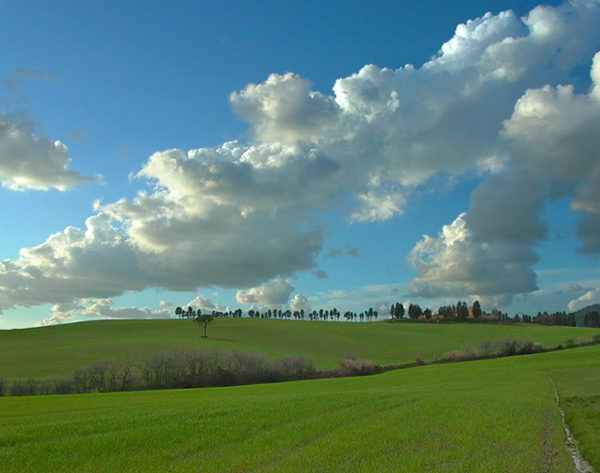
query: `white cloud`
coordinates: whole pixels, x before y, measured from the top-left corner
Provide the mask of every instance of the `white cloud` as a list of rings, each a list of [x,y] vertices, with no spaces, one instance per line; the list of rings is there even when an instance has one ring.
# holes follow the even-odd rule
[[[292,297],[289,304],[289,308],[292,312],[297,311],[301,311],[303,310],[305,314],[307,314],[312,311],[310,303],[308,299],[304,296],[300,294],[297,294]]]
[[[84,300],[82,301],[86,306],[81,313],[84,317],[117,319],[167,319],[171,317],[171,311],[167,310],[163,310],[155,311],[148,307],[139,308],[135,307],[125,308],[121,307],[113,308],[113,301],[110,299],[97,299],[95,300]]]
[[[600,303],[600,289],[594,289],[587,292],[583,295],[578,298],[573,300],[568,303],[568,308],[569,312],[574,312],[581,309],[594,304]]]
[[[2,185],[13,190],[22,190],[26,189],[45,190],[52,189],[65,190],[70,187],[79,184],[92,181],[98,182],[100,178],[89,178],[81,175],[69,169],[71,160],[66,146],[59,141],[52,141],[46,137],[36,137],[29,123],[17,120],[12,116],[0,112],[0,181]]]
[[[519,242],[504,238],[499,234],[497,239],[492,234],[483,239],[469,227],[468,214],[462,214],[450,225],[445,225],[437,238],[426,236],[414,246],[408,259],[417,270],[417,276],[411,281],[410,288],[412,295],[429,298],[473,298],[487,296],[507,296],[537,290],[535,274],[531,266],[539,259],[532,249],[533,241]],[[493,213],[488,217],[493,219]]]
[[[546,86],[540,89],[529,89],[517,103],[512,117],[504,123],[503,135],[510,140],[515,161],[528,167],[532,172],[549,180],[571,182],[575,189],[571,207],[581,215],[578,225],[578,232],[583,245],[578,251],[585,254],[597,254],[600,250],[600,133],[600,92],[600,52],[594,56],[591,73],[592,87],[589,94],[576,94],[572,86]]]
[[[255,136],[261,140],[273,142],[293,142],[301,140],[311,140],[331,130],[336,126],[339,119],[339,106],[331,97],[327,97],[319,93],[310,91],[310,83],[304,79],[292,73],[288,73],[284,75],[273,74],[262,84],[250,84],[242,92],[231,94],[230,100],[235,111],[242,117],[252,124]]]
[[[573,69],[588,62],[600,45],[600,6],[594,1],[579,0],[554,8],[538,8],[521,20],[510,12],[485,16],[462,25],[434,58],[422,67],[405,66],[395,70],[368,65],[351,76],[337,80],[330,95],[312,92],[308,81],[294,74],[272,75],[263,84],[252,84],[230,97],[233,109],[248,122],[257,141],[247,144],[232,141],[211,149],[173,150],[154,153],[136,176],[153,187],[132,198],[94,207],[97,213],[88,219],[85,230],[69,227],[35,248],[23,249],[19,260],[0,262],[0,308],[69,303],[84,297],[103,299],[151,287],[192,292],[200,287],[253,288],[237,293],[242,303],[271,305],[286,304],[293,290],[287,278],[300,271],[315,270],[315,257],[321,252],[326,229],[316,216],[328,214],[340,200],[350,201],[352,222],[382,221],[400,215],[415,190],[434,176],[487,175],[503,171],[508,177],[490,181],[473,194],[471,210],[435,238],[426,238],[416,246],[411,257],[419,270],[412,291],[423,296],[469,294],[501,296],[535,290],[535,243],[546,235],[540,218],[544,200],[551,195],[556,174],[576,182],[574,208],[583,215],[579,228],[584,252],[599,252],[595,166],[598,161],[597,87],[589,94],[577,95],[567,84]],[[5,136],[0,143],[13,143],[24,157],[25,179],[18,182],[13,160],[5,163],[6,184],[15,187],[63,188],[84,179],[68,170],[69,158],[65,146],[41,139],[2,116]],[[595,81],[600,75],[600,59],[595,60],[592,72]],[[533,182],[528,181],[517,168],[527,168]],[[46,163],[34,172],[31,163]]]
[[[54,304],[51,309],[52,314],[51,316],[36,324],[36,326],[43,326],[59,324],[79,316],[90,318],[111,319],[167,319],[171,317],[171,311],[167,310],[163,310],[155,311],[148,307],[136,308],[138,307],[121,307],[113,308],[114,302],[110,299],[91,299],[85,298],[75,302]]]
[[[224,312],[228,311],[229,308],[213,302],[212,300],[202,295],[198,295],[192,300],[182,306],[185,310],[186,308],[191,306],[192,308],[199,309],[204,313],[212,313],[213,311]]]
[[[289,280],[281,277],[278,277],[271,281],[245,291],[238,291],[236,294],[236,301],[241,304],[255,304],[255,305],[271,307],[287,304],[289,298],[294,288],[291,285]]]

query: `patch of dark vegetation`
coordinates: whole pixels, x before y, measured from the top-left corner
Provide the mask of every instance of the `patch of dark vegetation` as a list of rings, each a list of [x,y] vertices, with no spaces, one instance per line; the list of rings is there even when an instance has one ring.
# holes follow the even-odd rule
[[[240,385],[279,382],[314,378],[316,371],[312,363],[304,358],[297,356],[286,357],[272,360],[260,354],[252,353],[209,351],[195,351],[191,352],[173,352],[156,355],[141,365],[142,386],[147,389],[170,389],[231,386]]]
[[[382,367],[370,361],[347,356],[342,359],[338,368],[327,371],[317,371],[310,360],[300,356],[290,356],[271,360],[262,354],[252,353],[196,350],[194,351],[175,351],[156,354],[150,358],[137,363],[132,361],[120,362],[108,361],[94,364],[86,368],[78,370],[67,377],[51,381],[31,379],[14,381],[8,390],[6,381],[0,377],[0,392],[3,396],[7,390],[10,396],[26,396],[48,394],[73,394],[143,390],[219,387],[335,377],[362,376],[380,373],[384,371]]]
[[[369,360],[360,360],[354,355],[349,354],[344,356],[340,362],[339,367],[332,370],[320,372],[319,377],[323,378],[342,377],[363,376],[377,374],[384,372],[385,369]]]
[[[54,380],[39,380],[35,379],[19,380],[9,384],[5,378],[0,377],[0,395],[21,396],[52,394],[69,394],[164,389],[177,389],[230,386],[281,382],[310,379],[374,375],[388,371],[428,365],[422,358],[417,357],[414,363],[381,366],[369,360],[361,360],[353,355],[344,355],[338,368],[322,371],[316,370],[312,362],[301,356],[290,356],[272,360],[261,354],[253,353],[196,350],[161,353],[139,363],[130,360],[118,362],[110,361],[97,363],[73,373],[65,378]],[[574,341],[570,339],[554,348],[546,348],[537,342],[504,338],[493,341],[486,339],[480,342],[477,349],[467,347],[449,352],[431,363],[436,364],[469,361],[511,356],[525,355],[600,344],[600,334]]]
[[[493,341],[486,339],[481,341],[477,349],[474,349],[468,346],[460,350],[456,350],[446,353],[440,358],[434,361],[434,363],[447,363],[469,361],[512,356],[526,355],[546,352],[586,346],[600,344],[600,335],[595,335],[588,338],[580,338],[576,341],[570,339],[555,347],[546,348],[540,343],[529,340],[516,340],[509,338],[504,338]]]

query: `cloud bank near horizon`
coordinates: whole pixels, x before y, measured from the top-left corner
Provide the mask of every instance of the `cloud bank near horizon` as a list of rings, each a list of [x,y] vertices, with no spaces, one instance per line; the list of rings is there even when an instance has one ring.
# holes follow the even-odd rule
[[[600,253],[599,181],[600,63],[600,3],[582,0],[555,7],[537,7],[522,19],[509,11],[472,20],[458,26],[454,35],[431,60],[418,69],[410,64],[395,70],[368,65],[352,76],[336,80],[331,96],[312,91],[310,82],[296,74],[272,75],[262,84],[252,84],[230,96],[233,110],[249,124],[253,139],[251,143],[229,142],[214,148],[162,151],[151,155],[136,177],[150,186],[132,199],[97,205],[84,230],[69,227],[36,247],[23,249],[18,260],[0,262],[0,309],[45,304],[67,304],[83,299],[108,300],[127,291],[137,291],[152,287],[188,291],[211,286],[240,289],[238,303],[289,298],[293,289],[280,283],[296,273],[314,269],[325,239],[326,225],[317,215],[327,214],[343,199],[353,208],[346,218],[357,223],[384,221],[401,215],[414,190],[436,176],[460,177],[478,174],[484,180],[471,197],[471,207],[434,237],[425,236],[408,255],[418,274],[409,286],[411,297],[491,297],[500,302],[537,289],[533,266],[539,258],[534,246],[547,236],[542,214],[545,202],[559,197],[571,199],[571,208],[581,216],[577,228],[583,255]],[[67,152],[54,143],[48,154],[66,172]],[[591,65],[592,88],[583,90],[586,81],[575,74],[579,67]],[[60,187],[50,179],[38,188]],[[4,159],[0,142],[0,177]]]

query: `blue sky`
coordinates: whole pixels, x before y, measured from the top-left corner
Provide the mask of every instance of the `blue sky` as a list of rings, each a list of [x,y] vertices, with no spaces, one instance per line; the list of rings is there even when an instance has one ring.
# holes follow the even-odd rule
[[[5,2],[0,27],[0,196],[2,200],[0,243],[0,330],[102,318],[167,318],[177,305],[213,310],[263,308],[363,310],[371,306],[383,312],[392,302],[413,302],[432,309],[459,300],[480,300],[485,311],[497,307],[511,314],[576,309],[600,301],[600,132],[600,55],[600,3],[590,0],[563,2],[498,1],[432,2],[385,1],[129,2]]]

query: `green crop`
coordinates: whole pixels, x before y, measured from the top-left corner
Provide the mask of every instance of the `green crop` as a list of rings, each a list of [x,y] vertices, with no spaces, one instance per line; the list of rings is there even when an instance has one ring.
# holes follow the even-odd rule
[[[10,380],[30,378],[53,378],[62,377],[97,362],[146,359],[157,353],[178,349],[203,348],[262,353],[271,357],[299,355],[312,359],[318,368],[325,369],[335,367],[343,356],[349,354],[383,365],[413,363],[417,357],[429,362],[449,351],[469,345],[475,349],[482,340],[494,340],[506,337],[514,339],[529,339],[548,347],[553,347],[571,340],[600,333],[597,329],[566,327],[547,327],[533,324],[495,325],[471,324],[351,323],[219,318],[210,326],[208,339],[201,338],[202,329],[188,320],[150,320],[96,321],[20,330],[0,331],[0,375]]]
[[[0,463],[4,473],[32,471],[57,472],[287,472],[508,472],[515,473],[572,471],[550,376],[555,377],[560,390],[563,383],[556,374],[583,368],[587,376],[600,368],[600,346],[594,346],[534,355],[412,368],[368,377],[318,380],[212,389],[8,398],[0,398]],[[595,387],[585,394],[599,394]]]

